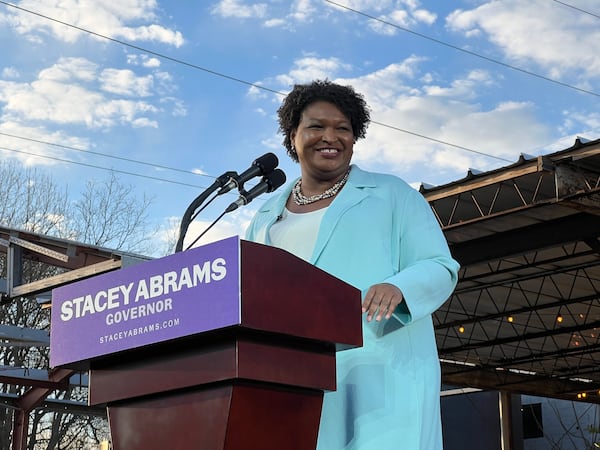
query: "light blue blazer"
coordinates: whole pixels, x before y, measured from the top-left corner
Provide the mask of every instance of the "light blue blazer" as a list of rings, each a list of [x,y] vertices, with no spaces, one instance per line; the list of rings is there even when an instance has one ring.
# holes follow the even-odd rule
[[[395,284],[405,296],[391,319],[379,322],[363,320],[364,347],[337,353],[337,391],[325,394],[318,444],[318,450],[385,450],[390,449],[413,450],[438,450],[442,448],[440,409],[440,369],[431,314],[448,299],[456,285],[459,265],[450,255],[446,241],[429,205],[422,195],[398,177],[364,171],[353,164],[347,183],[330,205],[323,218],[310,262],[361,290],[364,295],[371,285],[383,282]],[[270,199],[257,212],[247,231],[246,239],[270,245],[269,228],[281,215],[294,182]]]

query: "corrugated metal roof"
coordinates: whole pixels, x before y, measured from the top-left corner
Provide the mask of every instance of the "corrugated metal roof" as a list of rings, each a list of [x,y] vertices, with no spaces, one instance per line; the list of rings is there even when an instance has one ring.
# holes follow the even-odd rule
[[[441,224],[453,254],[462,266],[459,283],[454,294],[434,316],[438,344],[445,384],[502,390],[518,393],[577,400],[585,392],[584,401],[600,403],[600,233],[600,140],[586,141],[578,138],[572,147],[554,153],[536,157],[521,155],[518,161],[505,167],[482,173],[471,171],[462,179],[440,186],[421,188]]]

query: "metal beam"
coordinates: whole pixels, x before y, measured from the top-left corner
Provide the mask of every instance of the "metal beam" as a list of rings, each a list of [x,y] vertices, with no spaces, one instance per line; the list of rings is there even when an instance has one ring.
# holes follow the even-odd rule
[[[63,253],[49,249],[49,248],[30,242],[24,239],[19,238],[11,236],[9,239],[9,244],[14,244],[27,249],[36,253],[38,253],[59,261],[68,262],[69,257]]]
[[[500,233],[496,233],[485,237],[451,245],[450,249],[453,256],[462,266],[466,266],[490,260],[494,260],[566,243],[597,238],[600,234],[600,216],[583,213],[579,213],[558,219]]]
[[[529,395],[590,403],[600,404],[600,394],[588,395],[584,398],[578,399],[576,394],[582,392],[596,393],[600,387],[598,384],[555,377],[546,377],[535,374],[520,373],[516,371],[506,370],[483,370],[478,367],[461,366],[448,363],[442,363],[442,383],[457,387],[466,386],[485,390],[506,391],[517,392],[524,395]]]
[[[62,382],[57,385],[56,381],[50,377],[51,371],[47,369],[41,369],[7,366],[0,366],[0,383],[7,384],[30,387],[51,388],[66,388],[67,384],[72,386],[85,387],[88,385],[88,376],[86,373],[76,372],[66,383]]]
[[[600,328],[600,319],[599,321],[589,322],[584,324],[568,327],[561,327],[550,330],[546,330],[541,332],[531,333],[520,335],[516,335],[505,338],[474,342],[458,346],[439,349],[439,355],[447,355],[453,353],[506,344],[540,338],[565,334],[569,334],[578,331]]]
[[[9,287],[9,299],[26,296],[29,296],[45,292],[53,288],[61,286],[74,281],[82,280],[82,279],[117,269],[121,267],[121,259],[117,260],[108,260],[70,271],[62,274],[21,285]]]
[[[484,176],[477,176],[469,181],[464,181],[458,184],[458,182],[444,188],[437,188],[429,192],[425,192],[424,195],[428,202],[432,202],[441,199],[443,199],[488,186],[500,183],[530,174],[539,172],[544,170],[537,160],[532,160],[512,170],[496,171]]]
[[[29,423],[29,411],[18,409],[14,412],[13,421],[12,443],[11,448],[13,450],[26,450],[27,446],[27,442]]]
[[[29,347],[34,346],[45,347],[49,346],[50,340],[50,336],[49,331],[9,325],[0,324],[0,341],[4,340],[8,341],[6,346],[25,346]]]
[[[92,416],[102,417],[106,418],[107,412],[105,406],[91,406],[85,401],[77,402],[79,401],[56,399],[47,399],[37,408],[49,411],[78,414]],[[0,402],[3,406],[11,409],[18,410],[16,403],[19,397],[19,395],[7,393],[0,393]]]
[[[66,389],[68,386],[68,379],[77,372],[70,369],[58,368],[48,371],[48,380],[50,384],[50,387],[33,387],[23,394],[16,403],[17,407],[26,411],[30,411],[41,404],[51,392],[57,389]]]
[[[436,330],[441,330],[449,328],[455,328],[462,325],[477,323],[504,318],[528,312],[539,311],[567,306],[572,304],[576,304],[595,301],[599,298],[598,293],[586,296],[569,299],[560,299],[556,301],[539,304],[537,304],[530,306],[511,309],[506,309],[496,313],[477,316],[466,317],[461,319],[440,323],[434,326]],[[514,280],[508,280],[513,284]]]

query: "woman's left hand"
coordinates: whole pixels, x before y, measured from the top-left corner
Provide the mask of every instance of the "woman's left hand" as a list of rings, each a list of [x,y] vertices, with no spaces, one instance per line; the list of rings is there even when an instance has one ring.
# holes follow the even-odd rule
[[[362,303],[362,311],[367,313],[367,321],[371,321],[376,314],[376,321],[380,321],[385,316],[386,319],[390,319],[398,304],[400,304],[403,300],[403,295],[399,288],[389,283],[380,283],[370,287]]]

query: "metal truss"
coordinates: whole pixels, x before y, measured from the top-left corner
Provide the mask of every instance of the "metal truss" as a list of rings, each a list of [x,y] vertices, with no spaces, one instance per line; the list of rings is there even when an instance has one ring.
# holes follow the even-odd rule
[[[522,155],[518,163],[480,175],[471,170],[465,179],[442,187],[422,189],[444,231],[454,256],[461,264],[460,281],[453,295],[433,316],[445,384],[501,390],[517,393],[600,403],[600,301],[600,141],[584,142],[578,139],[573,147],[557,153],[535,158]]]

